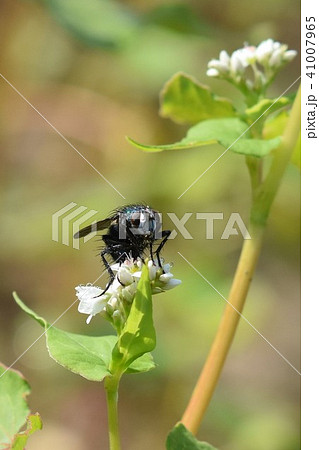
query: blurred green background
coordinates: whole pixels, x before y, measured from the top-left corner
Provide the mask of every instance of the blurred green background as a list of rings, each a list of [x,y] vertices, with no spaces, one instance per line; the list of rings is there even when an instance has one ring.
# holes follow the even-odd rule
[[[256,2],[251,0],[197,1],[162,1],[52,0],[42,1],[2,0],[0,4],[1,72],[112,184],[126,197],[125,201],[0,78],[1,198],[1,273],[0,360],[9,366],[40,334],[42,329],[19,311],[10,294],[14,289],[28,305],[52,322],[75,300],[75,285],[94,281],[102,272],[101,263],[97,257],[99,242],[90,240],[79,251],[51,240],[51,215],[71,202],[98,210],[100,219],[115,207],[128,202],[145,201],[164,213],[173,211],[180,217],[186,212],[224,212],[225,220],[215,225],[215,240],[205,241],[205,223],[192,217],[187,224],[194,240],[178,237],[166,245],[164,259],[175,262],[174,275],[184,283],[175,290],[154,298],[154,314],[158,344],[154,354],[158,367],[150,373],[124,377],[120,393],[120,421],[124,450],[163,449],[167,432],[181,416],[212,340],[224,307],[224,300],[189,267],[176,251],[180,252],[227,298],[242,241],[241,235],[220,241],[221,233],[231,212],[239,212],[247,222],[250,196],[248,174],[242,156],[227,153],[181,200],[176,199],[223,151],[218,146],[147,155],[125,142],[125,134],[145,143],[169,143],[180,138],[186,129],[158,116],[158,93],[168,78],[178,71],[185,71],[211,87],[220,95],[228,94],[237,102],[241,101],[239,95],[222,82],[205,76],[207,62],[223,49],[231,52],[247,41],[254,44],[271,37],[299,50],[299,1],[275,0]],[[252,328],[242,321],[216,393],[200,430],[199,438],[210,442],[222,450],[299,450],[299,377]],[[300,232],[300,173],[292,165],[287,172],[272,212],[261,258],[244,312],[249,321],[298,368],[300,332],[299,294]],[[33,389],[30,402],[33,411],[40,411],[44,424],[43,430],[32,437],[27,448],[34,450],[65,448],[77,450],[107,448],[106,409],[102,385],[86,381],[66,371],[48,357],[43,338],[14,366],[25,374]],[[73,332],[97,335],[105,333],[105,323],[97,316],[88,327],[75,306],[57,323],[59,327]],[[275,98],[300,75],[299,61],[297,57],[279,76],[270,93]],[[165,228],[172,227],[170,220],[164,216]]]

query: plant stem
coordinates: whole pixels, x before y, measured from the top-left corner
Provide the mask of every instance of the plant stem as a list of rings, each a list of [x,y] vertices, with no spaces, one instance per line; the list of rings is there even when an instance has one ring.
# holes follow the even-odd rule
[[[213,395],[226,358],[232,343],[249,288],[261,250],[263,236],[270,208],[279,186],[285,169],[291,157],[300,129],[300,87],[279,147],[276,151],[271,168],[266,179],[256,188],[256,179],[252,180],[254,188],[250,226],[249,230],[252,240],[245,240],[243,246],[226,307],[214,341],[203,368],[181,421],[192,433],[196,434],[206,410]]]
[[[108,411],[108,416],[109,438],[109,446],[110,450],[119,450],[121,449],[119,433],[118,418],[118,395],[119,379],[113,376],[105,378],[105,384],[106,396]]]
[[[299,88],[286,126],[282,138],[281,143],[277,149],[267,176],[265,180],[256,191],[256,193],[251,212],[251,221],[265,225],[267,220],[272,203],[275,197],[282,179],[285,169],[291,158],[294,148],[299,136],[300,131],[301,111],[301,89]]]
[[[213,394],[230,347],[236,330],[255,268],[260,252],[263,233],[263,228],[257,228],[253,230],[250,229],[251,240],[245,240],[230,293],[228,303],[226,307],[215,338],[212,346],[187,408],[182,419],[182,423],[195,435]]]

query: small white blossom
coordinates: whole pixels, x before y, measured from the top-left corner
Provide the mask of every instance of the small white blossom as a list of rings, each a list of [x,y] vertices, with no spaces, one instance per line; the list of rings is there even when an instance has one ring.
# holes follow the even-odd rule
[[[218,70],[215,68],[209,68],[206,73],[209,76],[216,77],[220,76],[220,74],[219,70]]]
[[[222,50],[220,53],[219,58],[220,62],[225,66],[223,67],[228,67],[229,65],[230,60],[230,56],[228,54],[225,50]]]
[[[168,290],[172,289],[180,284],[181,282],[180,280],[172,278],[171,277],[165,285],[165,286],[164,290]]]
[[[132,284],[133,280],[133,278],[130,272],[130,268],[128,267],[127,267],[124,266],[120,267],[117,273],[118,280],[124,285],[128,285]]]
[[[258,45],[256,49],[256,53],[257,61],[261,64],[266,64],[269,59],[274,51],[279,49],[277,48],[281,47],[279,42],[275,42],[271,39],[266,39],[268,40],[263,41]]]
[[[90,314],[86,322],[89,323],[93,316],[101,312],[104,308],[109,296],[105,294],[101,295],[104,291],[100,288],[92,285],[87,285],[85,286],[81,285],[76,287],[76,295],[80,301],[79,307],[78,308],[79,312],[86,314]]]
[[[244,70],[247,66],[246,62],[242,57],[241,52],[242,51],[238,50],[232,53],[230,60],[230,66],[231,72],[234,76],[241,75],[244,71]]]
[[[257,47],[246,45],[242,48],[236,50],[230,55],[224,50],[220,52],[219,59],[212,59],[208,64],[207,76],[210,76],[227,80],[235,84],[240,88],[242,88],[259,91],[271,81],[279,69],[285,64],[293,59],[297,53],[295,50],[288,50],[288,46],[275,41],[271,39],[267,39],[259,44]],[[249,66],[255,78],[249,80],[249,72],[247,73]]]
[[[231,66],[235,72],[238,72],[243,73],[245,68],[254,63],[255,63],[256,59],[256,55],[255,53],[256,47],[252,46],[246,46],[233,52],[230,59],[231,61]]]
[[[272,68],[277,68],[281,66],[285,63],[290,61],[296,56],[297,52],[294,50],[288,50],[288,46],[279,42],[276,42],[271,39],[267,39],[267,40],[260,43],[256,49],[256,53],[257,61],[261,64],[267,67],[268,66]]]
[[[166,284],[172,277],[173,279],[173,274],[169,273],[165,273],[165,274],[160,275],[159,280],[164,283]]]
[[[294,59],[297,54],[297,51],[295,50],[288,50],[283,54],[283,58],[286,62],[290,62],[293,58]]]
[[[153,281],[155,279],[157,270],[156,266],[154,265],[152,260],[150,260],[149,262],[148,260],[149,275],[150,281]]]
[[[141,259],[134,261],[130,259],[121,264],[113,264],[111,268],[116,277],[106,292],[97,286],[89,285],[76,287],[76,294],[80,302],[78,308],[79,312],[89,315],[87,323],[97,314],[102,313],[114,326],[117,330],[121,329],[126,321],[135,295],[137,291],[137,286],[142,274],[142,267],[143,263]],[[173,288],[181,283],[181,281],[173,278],[173,274],[170,272],[172,265],[161,261],[162,267],[157,263],[150,260],[147,263],[152,291],[152,294],[160,293]]]

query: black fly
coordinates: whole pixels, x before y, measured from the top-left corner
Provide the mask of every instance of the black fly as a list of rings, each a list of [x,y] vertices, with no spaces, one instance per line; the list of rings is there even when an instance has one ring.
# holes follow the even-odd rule
[[[154,255],[156,256],[159,266],[161,266],[160,253],[168,238],[171,233],[169,230],[161,231],[161,218],[159,213],[148,206],[139,204],[133,204],[117,208],[109,217],[96,223],[82,229],[73,236],[76,238],[81,238],[95,231],[105,231],[102,237],[105,246],[100,254],[103,262],[110,276],[110,280],[104,291],[105,293],[115,278],[114,274],[106,257],[108,254],[112,262],[122,263],[128,258],[135,260],[144,256],[146,251],[149,250],[151,259],[154,261]],[[159,241],[158,247],[154,250],[155,241]]]

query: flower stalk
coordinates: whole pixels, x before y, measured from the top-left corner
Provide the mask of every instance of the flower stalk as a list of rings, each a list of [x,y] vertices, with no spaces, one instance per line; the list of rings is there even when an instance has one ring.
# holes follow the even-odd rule
[[[282,179],[286,167],[291,157],[300,132],[301,104],[301,93],[299,87],[280,145],[275,153],[270,170],[265,180],[257,182],[256,173],[256,167],[250,167],[250,175],[255,174],[252,180],[253,196],[249,232],[252,240],[245,240],[243,246],[226,307],[214,341],[203,368],[181,421],[192,433],[196,434],[206,410],[213,395],[235,334],[251,282],[261,250],[264,232],[270,209]]]
[[[104,385],[106,396],[108,416],[109,446],[110,450],[121,450],[118,420],[118,390],[121,377],[131,363],[155,347],[155,331],[153,326],[151,300],[152,295],[162,293],[179,285],[181,281],[175,278],[171,272],[172,264],[164,263],[164,260],[158,261],[128,258],[125,262],[110,265],[114,275],[114,279],[106,291],[92,284],[76,286],[76,292],[79,302],[78,311],[84,314],[88,314],[87,324],[89,324],[92,318],[98,314],[111,323],[117,333],[118,340],[112,351],[112,356],[108,368],[108,374],[105,378]]]
[[[119,430],[118,419],[118,399],[119,377],[111,376],[105,378],[104,388],[105,387],[108,415],[109,442],[109,446],[110,450],[121,450]]]

